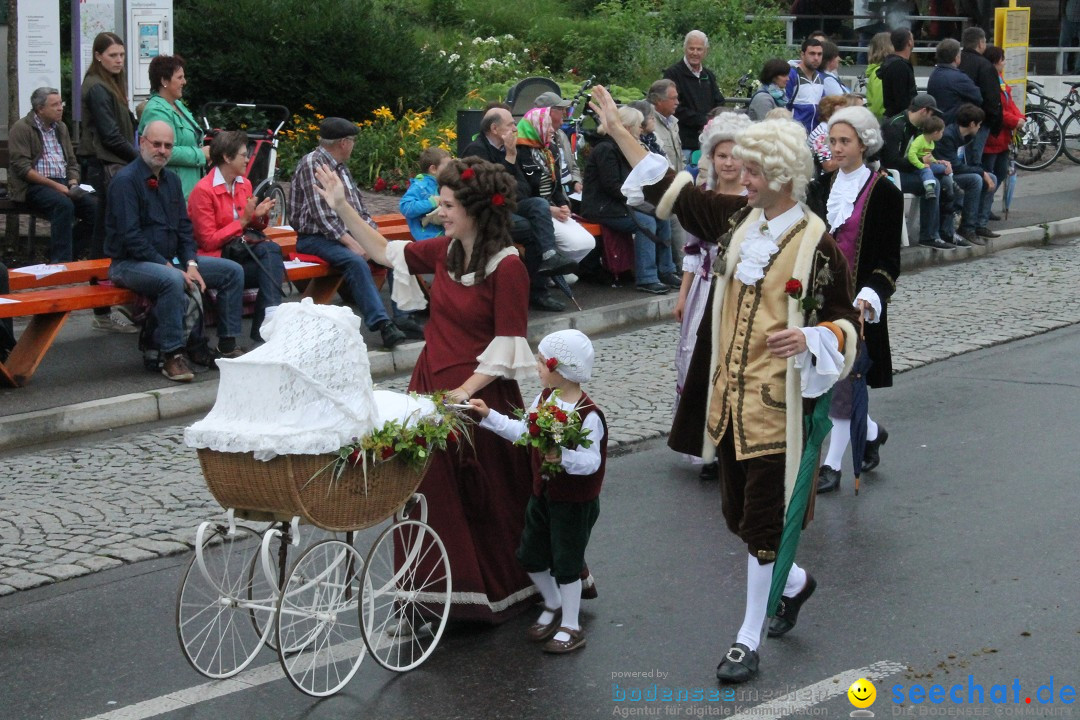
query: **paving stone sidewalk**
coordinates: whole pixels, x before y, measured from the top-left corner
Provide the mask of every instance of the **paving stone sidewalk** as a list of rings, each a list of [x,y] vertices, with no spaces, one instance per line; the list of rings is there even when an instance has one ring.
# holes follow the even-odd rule
[[[73,442],[71,448],[11,454],[4,459],[4,478],[0,480],[0,502],[6,511],[0,518],[0,595],[146,559],[189,550],[197,524],[221,512],[205,487],[194,452],[183,446],[181,427],[172,427],[103,442]],[[1046,247],[1014,249],[969,262],[931,268],[902,277],[890,313],[895,368],[903,371],[956,355],[1080,322],[1080,238]],[[678,326],[672,321],[596,340],[597,361],[589,393],[607,410],[612,448],[663,435],[669,428],[674,386],[673,358]],[[379,384],[386,389],[405,390],[407,376]],[[534,381],[521,388],[528,402],[540,388]]]

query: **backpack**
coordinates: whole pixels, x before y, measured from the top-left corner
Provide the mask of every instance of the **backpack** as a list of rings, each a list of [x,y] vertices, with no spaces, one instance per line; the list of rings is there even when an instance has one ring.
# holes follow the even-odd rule
[[[138,340],[139,349],[143,354],[144,367],[151,371],[160,370],[164,361],[154,337],[158,323],[154,310],[155,304],[153,299],[146,296],[138,295],[135,303],[134,320],[142,325]],[[203,333],[203,299],[200,290],[188,288],[186,292],[187,301],[183,321],[183,331],[187,341],[187,349],[191,350],[208,347],[208,343]]]
[[[880,121],[884,114],[883,84],[879,74],[880,68],[880,64],[871,64],[867,66],[866,75],[866,106]]]

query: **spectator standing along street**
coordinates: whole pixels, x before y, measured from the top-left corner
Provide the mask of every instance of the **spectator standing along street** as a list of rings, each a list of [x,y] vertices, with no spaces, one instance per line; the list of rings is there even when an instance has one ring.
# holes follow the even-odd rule
[[[760,85],[751,98],[748,108],[748,114],[752,120],[758,121],[763,120],[772,109],[785,107],[787,101],[785,90],[789,82],[791,67],[787,62],[779,58],[771,58],[764,63],[758,78]]]
[[[788,82],[785,89],[787,100],[786,107],[793,113],[795,121],[801,124],[808,134],[817,124],[817,108],[825,90],[824,79],[819,70],[823,55],[823,42],[819,39],[811,37],[804,40],[800,48],[800,61],[790,69]]]
[[[998,74],[993,65],[982,55],[987,46],[985,33],[980,27],[969,27],[964,30],[961,41],[963,46],[959,68],[974,81],[981,94],[981,103],[977,103],[983,110],[986,117],[971,146],[968,162],[973,165],[981,165],[984,148],[989,134],[1000,132],[1003,117]]]
[[[1059,37],[1059,47],[1075,47],[1080,46],[1080,0],[1068,0],[1065,4],[1061,19],[1061,27]],[[1080,70],[1080,53],[1067,53],[1064,58],[1062,70],[1063,74],[1077,74]]]
[[[684,37],[684,57],[664,71],[663,77],[675,83],[679,100],[675,113],[679,123],[684,163],[688,162],[691,154],[700,148],[699,135],[707,122],[709,112],[724,103],[724,98],[718,87],[715,74],[703,65],[709,49],[709,39],[701,30],[692,30]]]
[[[883,118],[892,118],[906,110],[917,93],[914,71],[909,58],[914,47],[914,38],[910,30],[905,28],[899,28],[892,31],[890,35],[893,52],[882,61],[878,74],[882,84]]]
[[[970,77],[959,69],[961,45],[957,40],[947,38],[938,44],[935,54],[936,65],[928,79],[927,92],[934,97],[946,123],[953,122],[958,106],[967,103],[979,105],[982,101],[982,93]]]

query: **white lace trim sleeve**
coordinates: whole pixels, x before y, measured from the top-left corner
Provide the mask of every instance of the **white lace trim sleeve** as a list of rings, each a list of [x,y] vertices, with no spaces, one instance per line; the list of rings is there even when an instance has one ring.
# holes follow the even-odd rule
[[[519,381],[535,378],[536,359],[526,339],[519,336],[499,336],[494,338],[482,354],[477,357],[478,365],[476,373]]]
[[[666,157],[655,153],[650,153],[634,167],[621,187],[622,194],[626,197],[627,205],[632,206],[640,205],[645,202],[642,188],[655,184],[661,180],[668,171],[670,166]]]
[[[402,311],[423,310],[427,305],[427,301],[416,279],[410,272],[404,255],[405,249],[410,241],[388,241],[386,251],[386,257],[390,262],[393,275],[393,287],[391,295],[392,299]]]
[[[808,398],[818,397],[830,389],[837,380],[844,368],[844,355],[839,350],[839,343],[835,334],[827,327],[805,327],[800,329],[806,338],[807,350],[795,357],[794,362],[796,369],[800,370],[801,382],[801,396]]]

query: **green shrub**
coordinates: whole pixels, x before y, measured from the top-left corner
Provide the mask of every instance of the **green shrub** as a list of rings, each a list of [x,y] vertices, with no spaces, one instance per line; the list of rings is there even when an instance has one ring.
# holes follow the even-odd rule
[[[339,0],[316,3],[304,0],[185,0],[176,4],[176,50],[187,58],[188,95],[196,107],[209,100],[284,104],[294,110],[313,101],[328,115],[359,117],[382,105],[423,108],[455,103],[464,90],[465,79],[436,48],[425,48],[420,28],[411,22],[406,11],[367,0]]]

